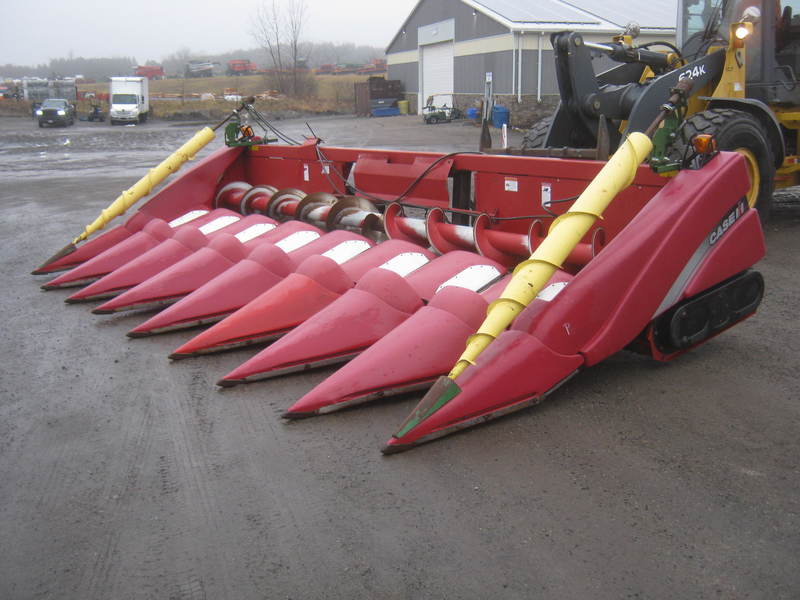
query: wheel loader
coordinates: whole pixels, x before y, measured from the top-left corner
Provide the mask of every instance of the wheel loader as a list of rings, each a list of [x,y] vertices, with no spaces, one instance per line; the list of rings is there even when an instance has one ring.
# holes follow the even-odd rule
[[[61,273],[41,286],[45,291],[80,287],[64,300],[71,303],[103,302],[91,311],[99,316],[142,309],[159,311],[127,333],[132,339],[201,327],[170,354],[171,360],[196,361],[213,352],[269,344],[217,382],[225,388],[334,364],[341,367],[286,408],[285,419],[306,418],[407,393],[428,390],[382,450],[389,455],[538,403],[574,376],[622,350],[634,350],[661,362],[675,359],[754,315],[764,294],[764,279],[753,268],[766,252],[762,227],[774,185],[792,185],[795,175],[793,15],[773,4],[736,6],[725,0],[705,0],[681,8],[681,48],[668,43],[636,46],[633,26],[607,44],[589,43],[572,31],[552,35],[562,102],[552,118],[530,131],[523,149],[451,153],[333,147],[314,136],[298,142],[272,124],[247,100],[223,122],[227,144],[161,189],[120,226],[98,233],[199,151],[216,134],[207,127],[122,194],[75,239],[34,271],[38,275]],[[608,56],[618,65],[595,76],[592,53]],[[269,395],[269,385],[254,386]]]
[[[561,102],[553,116],[536,124],[524,137],[523,148],[568,147],[572,148],[615,147],[632,131],[642,131],[663,102],[664,92],[686,77],[695,80],[683,121],[668,141],[672,157],[682,157],[695,134],[712,134],[719,149],[736,151],[745,156],[753,185],[748,195],[749,206],[756,206],[764,220],[768,216],[773,188],[799,184],[797,139],[800,126],[800,90],[796,77],[800,64],[800,2],[748,0],[684,0],[678,3],[677,47],[665,41],[635,46],[636,24],[607,44],[585,42],[579,33],[565,32],[552,35]],[[618,65],[595,76],[592,62],[599,56],[608,57]]]

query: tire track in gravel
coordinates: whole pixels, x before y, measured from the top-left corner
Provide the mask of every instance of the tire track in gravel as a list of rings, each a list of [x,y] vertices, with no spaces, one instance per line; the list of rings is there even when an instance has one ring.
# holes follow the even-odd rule
[[[237,565],[235,559],[229,555],[229,545],[218,541],[226,537],[226,525],[219,491],[213,487],[220,470],[221,462],[219,448],[215,438],[215,421],[209,414],[208,403],[212,383],[202,364],[188,364],[174,370],[178,375],[170,379],[160,398],[161,422],[164,436],[169,440],[169,450],[159,457],[158,468],[161,496],[159,515],[163,521],[149,543],[149,553],[161,556],[163,560],[147,560],[143,568],[154,571],[147,576],[161,582],[162,590],[167,589],[169,600],[200,600],[231,597],[225,591],[231,588],[229,572]],[[172,510],[164,510],[165,495],[169,497]]]
[[[136,511],[143,466],[152,449],[154,420],[152,399],[148,398],[143,406],[132,406],[122,413],[138,411],[132,424],[127,418],[123,419],[127,426],[123,429],[124,435],[116,453],[109,462],[106,471],[110,476],[106,479],[107,483],[98,500],[108,499],[107,505],[107,520],[109,524],[106,543],[103,550],[83,574],[78,590],[84,598],[108,598],[109,586],[119,578],[118,572],[127,567],[120,559],[119,545],[127,524]],[[117,473],[122,474],[118,479],[113,476]]]
[[[267,584],[278,589],[297,590],[303,599],[353,597],[348,590],[363,592],[366,569],[347,571],[360,561],[348,552],[346,538],[350,536],[347,518],[337,519],[334,515],[342,506],[330,497],[330,481],[321,481],[318,466],[304,462],[304,446],[308,444],[331,457],[338,451],[331,436],[320,436],[281,422],[279,415],[297,393],[297,384],[309,385],[309,381],[321,380],[326,374],[318,372],[296,377],[238,387],[224,392],[231,430],[220,438],[249,449],[237,462],[235,476],[240,485],[239,496],[246,505],[245,525],[240,536],[247,540],[248,553],[247,576],[254,587],[263,590]],[[342,571],[349,585],[334,589],[328,576]]]

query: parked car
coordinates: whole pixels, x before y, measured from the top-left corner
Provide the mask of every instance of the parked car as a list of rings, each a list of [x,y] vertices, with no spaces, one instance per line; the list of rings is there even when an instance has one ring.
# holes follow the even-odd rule
[[[39,127],[43,127],[46,125],[59,125],[68,126],[74,124],[76,117],[76,110],[75,106],[65,99],[45,99],[41,106],[35,111],[38,118]]]

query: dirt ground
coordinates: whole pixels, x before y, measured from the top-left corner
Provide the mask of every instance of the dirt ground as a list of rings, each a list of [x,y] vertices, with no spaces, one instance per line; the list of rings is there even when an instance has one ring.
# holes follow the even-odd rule
[[[74,128],[40,130],[28,119],[0,119],[0,237],[3,241],[0,345],[0,599],[175,599],[597,599],[795,599],[800,597],[800,335],[799,304],[800,202],[783,193],[766,232],[769,254],[760,265],[768,291],[758,315],[673,363],[661,364],[624,352],[574,378],[540,406],[396,456],[383,457],[378,450],[418,400],[419,394],[297,423],[283,423],[279,413],[331,371],[287,377],[219,391],[213,383],[251,354],[245,351],[171,363],[165,357],[192,334],[185,332],[134,340],[124,336],[143,316],[98,317],[81,305],[64,305],[65,291],[43,292],[29,271],[80,232],[112,198],[194,131],[153,123],[137,129],[79,122]],[[316,118],[310,125],[331,143],[423,149],[476,149],[477,130],[459,123],[425,127],[414,117],[386,119]],[[301,135],[306,126],[300,121],[281,124],[293,135]]]

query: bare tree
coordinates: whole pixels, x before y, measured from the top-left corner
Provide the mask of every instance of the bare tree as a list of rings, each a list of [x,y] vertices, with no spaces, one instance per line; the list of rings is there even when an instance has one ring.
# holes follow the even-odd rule
[[[307,92],[303,83],[304,77],[298,70],[303,46],[301,40],[307,14],[306,0],[263,0],[257,11],[251,34],[268,56],[272,63],[273,74],[270,80],[279,91],[293,95]]]
[[[292,93],[297,94],[305,90],[300,90],[298,73],[299,75],[300,41],[307,11],[306,0],[291,0],[287,8],[287,13],[286,20],[289,50],[292,63]]]
[[[275,83],[280,92],[285,92],[283,81],[283,18],[281,8],[277,0],[272,0],[268,4],[266,0],[258,6],[255,20],[251,34],[269,57],[275,74]]]
[[[184,76],[186,65],[192,56],[193,53],[189,47],[184,46],[177,50],[177,51],[162,58],[162,65],[166,72],[176,75]]]

